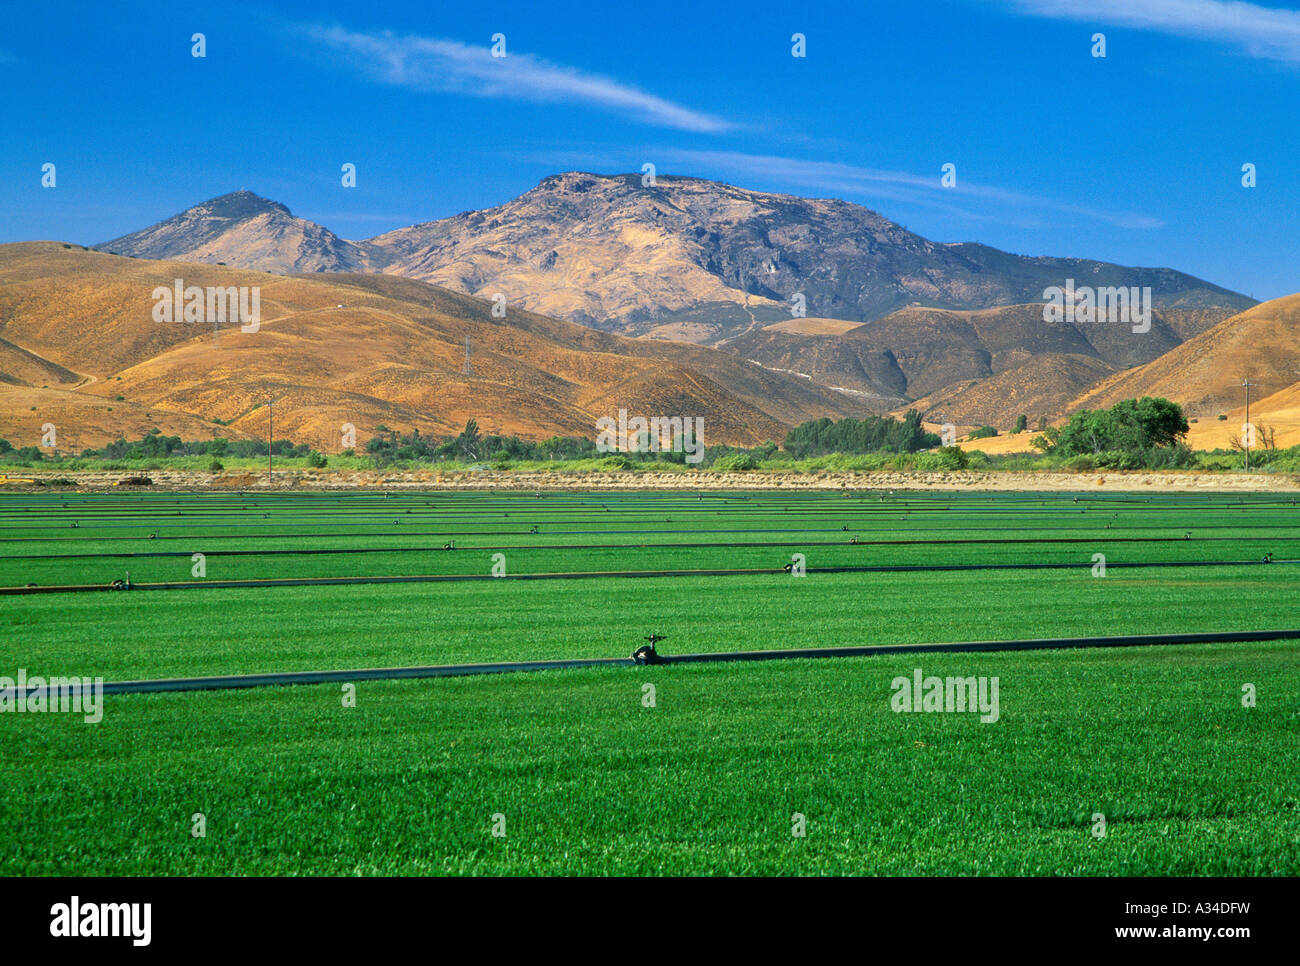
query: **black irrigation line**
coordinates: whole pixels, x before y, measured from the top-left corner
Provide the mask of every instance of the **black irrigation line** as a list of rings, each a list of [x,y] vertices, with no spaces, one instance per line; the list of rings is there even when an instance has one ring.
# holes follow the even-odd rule
[[[1204,643],[1238,643],[1300,639],[1300,628],[1267,631],[1217,632],[916,644],[852,646],[659,655],[653,664],[641,665],[631,658],[591,658],[338,670],[324,670],[108,682],[103,683],[101,694],[114,694],[200,691],[365,681],[433,678],[598,667],[666,666],[688,664],[861,657],[902,654],[969,653],[1197,644]],[[49,685],[25,688],[23,698],[49,694]]]
[[[882,527],[878,525],[907,521],[912,511],[954,513],[960,518],[976,517],[987,522],[991,516],[1012,517],[1016,524],[977,527],[954,525],[943,528],[972,532],[1002,532],[1024,530],[1095,532],[1098,526],[1067,526],[1062,522],[1072,518],[1074,507],[1061,500],[1014,503],[991,501],[973,505],[960,499],[954,500],[935,495],[935,505],[925,506],[892,499],[879,507],[871,500],[845,500],[822,494],[789,494],[782,497],[783,502],[752,500],[729,501],[722,509],[717,509],[718,501],[702,506],[693,500],[677,498],[659,503],[657,507],[684,515],[683,525],[699,514],[713,515],[756,514],[787,518],[791,515],[824,516],[842,522],[847,514],[855,530],[926,531],[931,527]],[[252,540],[301,538],[308,539],[363,537],[422,537],[511,536],[528,535],[526,530],[403,530],[400,522],[394,521],[395,530],[347,532],[349,526],[372,526],[379,515],[376,507],[355,507],[325,515],[332,528],[331,533],[237,533],[232,530],[248,530],[289,525],[308,527],[306,520],[318,518],[314,513],[310,518],[293,511],[300,509],[314,510],[314,506],[294,505],[275,507],[275,519],[268,523],[249,521],[226,527],[221,534],[158,535],[152,539],[175,541],[230,539]],[[1233,504],[1208,502],[1153,504],[1148,500],[1091,500],[1078,508],[1081,514],[1091,510],[1102,513],[1113,509],[1112,521],[1125,512],[1124,529],[1139,522],[1128,517],[1131,512],[1144,510],[1159,518],[1159,511],[1196,509],[1220,511],[1223,522],[1191,524],[1200,529],[1237,529],[1231,519],[1235,510],[1256,509],[1256,519],[1251,521],[1251,530],[1285,530],[1294,528],[1292,524],[1258,522],[1258,513],[1287,508],[1288,504],[1277,501],[1240,502]],[[174,517],[159,515],[155,508],[128,511],[149,514],[149,518],[125,523],[99,523],[97,511],[76,536],[56,537],[47,535],[14,537],[0,537],[0,543],[19,542],[67,542],[72,540],[135,541],[148,538],[137,536],[93,536],[104,530],[146,528],[161,529],[174,523]],[[593,522],[604,517],[596,508],[619,513],[619,523],[658,522],[647,517],[627,517],[624,512],[648,513],[650,504],[624,503],[609,498],[614,508],[595,503],[595,495],[588,503],[566,504],[548,503],[544,512],[568,511],[563,518],[530,514],[525,518],[539,526],[569,525],[589,518]],[[645,536],[691,533],[754,533],[782,534],[834,532],[833,528],[803,526],[794,528],[742,528],[634,529],[630,530],[582,529],[547,530],[548,535],[586,535],[591,534]],[[398,513],[405,523],[427,526],[440,516],[458,518],[444,521],[449,526],[470,522],[465,518],[485,517],[482,502],[474,507],[459,507],[453,512],[421,512],[417,515],[403,509],[404,504],[416,502],[399,500],[391,501],[382,517],[391,512]],[[209,508],[192,508],[182,526],[218,523]],[[523,516],[524,508],[543,509],[522,494],[515,502],[500,501],[498,505],[514,508]],[[33,530],[32,522],[20,525],[0,526],[0,530]],[[107,505],[95,508],[110,515],[122,513],[121,507]],[[234,516],[249,516],[251,511],[242,505]],[[1134,529],[1159,529],[1160,523],[1131,527]],[[55,507],[51,504],[42,505],[41,509],[72,509],[68,507]],[[806,506],[790,508],[802,500]],[[76,514],[84,520],[87,514]],[[21,516],[11,516],[16,522]]]
[[[351,531],[349,527],[385,526],[374,519],[353,519],[341,514],[310,521],[280,518],[243,522],[211,520],[196,514],[181,520],[166,516],[111,524],[79,514],[75,520],[31,521],[0,530],[53,531],[159,530],[171,527],[222,525],[224,534],[253,538],[320,535],[310,530],[317,523],[327,523],[338,536],[390,535],[402,532],[403,525],[451,527],[477,523],[481,525],[571,526],[608,520],[619,525],[670,522],[747,522],[721,510],[679,514],[680,520],[618,515],[612,518],[600,512],[561,519],[521,513],[512,521],[485,514],[470,514],[471,519],[441,519],[436,515],[397,514],[391,525],[399,530]],[[991,523],[990,515],[959,513],[944,520],[934,520],[931,526],[906,528],[984,531],[1043,529],[1087,529],[1091,527],[1072,527],[1065,524],[1087,514],[1087,508],[1054,508],[1050,514],[1008,514],[992,526],[969,526],[967,522]],[[875,514],[855,515],[842,512],[818,514],[806,523],[823,521],[866,530],[882,524],[911,521],[911,513],[895,508]],[[1144,517],[1109,515],[1094,508],[1089,520],[1120,521],[1125,528],[1155,529],[1173,525],[1153,513],[1151,521],[1143,526]],[[1264,520],[1295,520],[1291,523],[1263,523],[1258,512],[1250,519],[1250,526],[1280,528],[1300,525],[1300,515],[1284,514],[1262,516]],[[712,529],[703,532],[809,532],[820,529],[801,522],[799,527]],[[1240,526],[1242,521],[1236,513],[1223,512],[1221,516],[1186,526],[1209,527]],[[406,530],[405,535],[462,535],[523,532],[511,530],[434,531]],[[698,526],[689,530],[550,530],[564,534],[612,533],[697,532]],[[305,529],[308,533],[237,533],[235,531],[288,526]],[[32,535],[16,537],[0,537],[0,542],[61,538]],[[787,513],[762,514],[773,522],[791,518]],[[99,539],[135,539],[105,536]],[[89,532],[75,539],[87,539]]]
[[[24,537],[0,537],[0,543],[21,542],[79,542],[94,541],[195,540],[229,539],[248,540],[309,538],[314,539],[345,539],[357,537],[419,537],[456,538],[468,536],[525,536],[531,534],[525,530],[455,530],[413,531],[392,530],[376,532],[349,532],[343,531],[295,533],[236,533],[160,535],[150,537],[141,535],[129,536],[99,536],[84,534],[73,537],[28,536]],[[547,535],[579,535],[596,534],[619,535],[643,534],[656,535],[675,533],[771,533],[842,532],[842,528],[820,528],[816,530],[805,528],[762,529],[709,529],[691,528],[667,530],[546,530]],[[1292,528],[1300,529],[1300,522]],[[1278,524],[1279,529],[1289,528]],[[92,527],[78,528],[87,531]]]
[[[281,578],[138,583],[131,586],[132,591],[180,590],[419,583],[446,583],[501,580],[508,581],[637,578],[780,575],[784,570],[767,568],[721,568],[715,569],[571,572],[496,575],[490,574],[399,575]],[[807,567],[806,574],[952,572],[1010,570],[1090,569],[1094,563],[1015,563]],[[1294,560],[1116,562],[1107,564],[1107,569],[1262,566],[1300,563]],[[126,590],[107,584],[20,586],[0,587],[0,596],[17,596],[62,593],[114,592]]]
[[[1269,539],[1274,543],[1300,541],[1300,533],[1293,537],[1209,536],[1198,537],[1166,536],[1134,537],[1110,536],[1026,538],[957,538],[898,540],[812,540],[651,543],[537,544],[510,544],[465,546],[453,549],[460,552],[666,549],[756,549],[794,547],[836,547],[992,545],[1174,543],[1238,542]],[[443,553],[447,547],[431,546],[385,546],[354,548],[211,549],[200,551],[207,557],[351,555],[362,554],[417,553]],[[32,561],[90,559],[186,558],[192,557],[192,550],[174,551],[37,554],[0,554],[0,561]]]

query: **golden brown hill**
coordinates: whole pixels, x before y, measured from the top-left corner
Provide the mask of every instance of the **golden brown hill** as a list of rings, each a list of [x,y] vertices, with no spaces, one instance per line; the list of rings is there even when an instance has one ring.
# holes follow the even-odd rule
[[[553,343],[577,351],[633,356],[647,360],[658,360],[701,373],[740,399],[781,422],[791,425],[824,415],[836,418],[864,414],[869,407],[860,399],[737,359],[732,353],[687,343],[650,339],[630,339],[528,312],[510,312],[511,325]],[[476,299],[417,281],[384,275],[352,274],[329,277],[359,288],[411,300],[429,300],[446,314],[464,318],[480,318],[492,322],[488,306]]]
[[[35,386],[70,385],[81,381],[77,374],[0,337],[0,383]]]
[[[162,325],[154,322],[152,293],[157,286],[171,288],[178,277],[187,285],[207,286],[248,284],[250,279],[261,283],[261,313],[264,320],[285,314],[289,308],[277,298],[290,298],[294,309],[332,305],[327,287],[313,288],[295,280],[211,265],[156,262],[119,257],[49,242],[0,245],[0,318],[5,322],[1,337],[51,362],[84,375],[101,378],[190,341],[212,337],[211,329],[185,324]]]
[[[947,421],[960,426],[992,425],[1004,433],[1012,429],[1018,416],[1025,414],[1029,428],[1036,427],[1041,416],[1051,422],[1081,393],[1114,371],[1107,363],[1087,355],[1048,354],[1034,357],[1022,364],[986,379],[951,385],[910,403],[930,420]]]
[[[134,402],[52,388],[0,385],[0,438],[6,439],[16,448],[41,446],[46,453],[76,454],[87,448],[97,448],[121,436],[134,440],[157,428],[163,434],[188,440],[205,439],[218,435],[230,438],[247,438],[243,432],[219,426],[199,416],[168,411]],[[55,426],[53,450],[44,446],[46,424]]]
[[[1264,445],[1261,438],[1266,432],[1277,447],[1284,448],[1300,444],[1300,382],[1263,398],[1252,398],[1249,416],[1256,429],[1256,445]],[[1242,405],[1224,411],[1227,420],[1210,417],[1197,417],[1198,421],[1190,426],[1187,443],[1195,449],[1232,449],[1232,438],[1241,439],[1243,424],[1247,421],[1244,400]]]
[[[1218,414],[1244,405],[1243,377],[1256,384],[1251,395],[1260,399],[1294,384],[1300,371],[1300,294],[1262,303],[1221,322],[1148,364],[1115,375],[1074,400],[1069,410],[1106,408],[1122,399],[1144,396],[1162,396],[1182,404],[1189,417],[1214,420]]]
[[[764,328],[770,332],[779,332],[800,335],[821,336],[845,334],[858,327],[861,323],[835,319],[802,317],[769,324]]]
[[[1256,448],[1263,447],[1262,436],[1267,433],[1278,448],[1300,445],[1300,382],[1267,397],[1251,400],[1250,421],[1256,426]],[[1233,437],[1240,441],[1246,414],[1244,404],[1224,411],[1225,419],[1220,421],[1217,416],[1198,417],[1191,424],[1187,439],[1188,446],[1196,450],[1233,450]],[[959,441],[958,445],[967,450],[981,450],[989,454],[1035,451],[1030,442],[1038,433],[1032,431],[1035,423],[1031,420],[1031,431],[1014,435],[1005,432],[994,438]],[[958,433],[964,433],[975,427],[957,424]],[[935,433],[939,428],[927,426]]]
[[[918,307],[909,307],[869,323],[837,330],[833,320],[800,320],[770,325],[726,343],[726,347],[763,365],[805,374],[815,382],[879,395],[897,405],[907,399],[917,399],[960,382],[964,386],[1018,366],[1039,354],[1099,356],[1099,352],[1078,329],[1067,323],[1045,323],[1042,305],[1020,305],[966,312]]]
[[[1041,302],[967,311],[912,306],[859,326],[831,319],[795,319],[767,325],[726,342],[724,347],[774,370],[800,374],[814,383],[850,391],[893,411],[918,407],[926,417],[962,423],[1010,425],[1018,414],[1056,418],[1075,398],[1120,367],[1152,359],[1179,345],[1183,335],[1220,320],[1227,310],[1200,308],[1156,309],[1149,332],[1133,333],[1131,325],[1102,322],[1088,324],[1046,320]]]
[[[0,352],[0,358],[27,361],[0,417],[0,434],[30,435],[30,405],[56,406],[80,449],[157,425],[167,433],[197,438],[211,434],[265,436],[268,398],[276,398],[274,434],[332,452],[343,448],[343,425],[353,424],[360,445],[379,427],[437,435],[455,434],[473,417],[483,431],[536,439],[558,434],[594,437],[596,419],[626,407],[631,414],[703,417],[705,442],[755,443],[784,436],[785,422],[857,412],[851,399],[742,362],[729,354],[693,346],[631,340],[508,308],[505,320],[492,317],[491,305],[411,280],[377,275],[275,276],[219,266],[129,259],[52,243],[0,245],[0,335],[13,349]],[[176,277],[191,286],[259,286],[262,318],[258,332],[241,332],[233,319],[222,326],[154,322],[152,293],[157,286],[171,287]],[[67,371],[46,390],[32,389],[43,365]],[[470,372],[464,372],[466,338],[470,344]]]
[[[890,409],[907,399],[907,378],[889,349],[859,336],[866,326],[837,320],[804,318],[773,323],[728,341],[722,347],[747,361],[773,371],[794,375],[812,384],[828,386],[866,400],[880,409]]]

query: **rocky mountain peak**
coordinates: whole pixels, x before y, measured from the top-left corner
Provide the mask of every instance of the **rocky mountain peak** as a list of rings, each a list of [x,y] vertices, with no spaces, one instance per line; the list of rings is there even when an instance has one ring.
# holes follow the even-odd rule
[[[208,200],[192,207],[182,214],[200,215],[234,221],[243,221],[262,214],[277,213],[292,217],[291,212],[285,205],[263,197],[244,188]]]

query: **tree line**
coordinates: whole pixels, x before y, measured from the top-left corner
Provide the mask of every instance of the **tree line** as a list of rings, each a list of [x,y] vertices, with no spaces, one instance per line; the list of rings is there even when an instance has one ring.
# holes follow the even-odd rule
[[[901,420],[887,417],[846,418],[835,422],[825,417],[800,424],[789,431],[781,447],[795,459],[827,455],[834,453],[859,454],[882,452],[911,453],[940,446],[940,436],[923,429],[921,413],[910,409]]]
[[[1180,406],[1164,398],[1145,397],[1121,401],[1107,410],[1080,410],[1061,426],[1045,428],[1031,443],[1048,455],[1065,460],[1088,460],[1092,465],[1125,468],[1193,465],[1196,459],[1184,441],[1190,426]],[[476,420],[470,419],[459,434],[445,438],[424,435],[416,428],[405,434],[380,425],[363,449],[379,466],[398,461],[439,462],[563,461],[602,458],[630,463],[655,459],[682,462],[682,453],[602,453],[591,438],[557,436],[538,441],[480,432]],[[885,416],[834,420],[824,417],[790,428],[779,448],[792,459],[802,459],[836,454],[911,453],[939,448],[941,437],[924,429],[920,412],[909,409],[901,419]],[[307,457],[313,466],[325,466],[325,457],[307,445],[286,440],[228,439],[185,441],[153,429],[136,442],[120,438],[97,449],[82,449],[80,456],[118,460],[145,459],[199,455],[233,458],[273,455],[287,458]],[[752,448],[719,445],[707,447],[703,467],[724,460],[746,469],[775,456],[779,446],[771,441]],[[35,445],[18,449],[0,438],[0,458],[32,462],[49,455]]]

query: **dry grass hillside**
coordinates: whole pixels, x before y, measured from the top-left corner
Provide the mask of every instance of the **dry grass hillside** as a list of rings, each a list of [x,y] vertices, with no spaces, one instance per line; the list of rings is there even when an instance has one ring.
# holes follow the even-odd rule
[[[191,440],[221,435],[230,438],[244,438],[246,434],[236,429],[220,427],[198,416],[80,392],[0,384],[0,436],[17,448],[42,445],[46,423],[55,426],[55,447],[59,453],[78,453],[87,448],[98,447],[121,436],[136,440],[156,427],[165,435]]]
[[[1080,394],[1111,374],[1113,370],[1103,361],[1083,355],[1050,354],[1031,358],[1022,364],[986,379],[954,384],[910,403],[931,419],[973,426],[992,425],[1004,432],[1011,428],[1019,415],[1025,415],[1030,426],[1036,426],[1040,416],[1052,421]]]
[[[585,353],[604,353],[672,364],[706,377],[735,396],[781,422],[791,425],[824,415],[835,418],[864,415],[868,408],[860,399],[737,359],[734,354],[693,344],[653,339],[631,339],[529,312],[509,312],[512,327],[562,347]],[[486,304],[471,297],[408,279],[387,275],[353,274],[330,277],[364,290],[436,306],[445,314],[460,318],[481,318],[493,323]]]
[[[1250,420],[1257,428],[1257,448],[1263,445],[1260,435],[1267,431],[1273,444],[1280,448],[1300,445],[1300,382],[1267,397],[1251,401]],[[1190,425],[1187,440],[1188,445],[1197,450],[1231,449],[1233,438],[1240,439],[1246,415],[1244,404],[1224,411],[1225,421],[1213,416],[1200,416]],[[1005,431],[997,437],[965,441],[957,444],[968,450],[981,450],[990,454],[1034,451],[1030,441],[1038,434],[1032,431],[1009,436]],[[965,432],[974,427],[958,424],[958,432]]]
[[[815,383],[849,390],[897,412],[914,407],[933,420],[1009,427],[1018,415],[1057,417],[1077,398],[1122,367],[1153,360],[1179,346],[1182,339],[1222,319],[1224,310],[1187,307],[1154,310],[1150,332],[1133,333],[1129,324],[1046,321],[1042,302],[964,311],[913,306],[859,326],[833,319],[797,319],[773,323],[728,341],[724,347],[772,369],[799,374]]]
[[[74,385],[82,380],[77,374],[15,344],[0,338],[0,383],[47,387]]]
[[[1106,408],[1122,400],[1144,396],[1161,396],[1181,403],[1191,421],[1188,444],[1199,450],[1227,449],[1240,437],[1247,415],[1242,377],[1247,375],[1252,384],[1249,417],[1259,433],[1267,429],[1278,448],[1300,445],[1300,294],[1267,302],[1226,320],[1148,364],[1108,376],[1060,408],[1061,412]],[[995,388],[1004,377],[997,377],[958,395],[948,418],[956,424],[990,422],[1004,430],[1008,424],[980,418],[989,411],[972,405],[980,395]],[[1027,448],[1028,437],[1001,437],[962,445],[992,452],[1009,452]],[[1071,384],[1067,375],[1058,379],[1063,387]],[[1031,383],[1045,382],[1045,377],[1035,377]],[[1008,399],[1016,387],[1006,386]],[[934,403],[934,396],[917,405]],[[1019,369],[1006,375],[1018,377]]]
[[[35,420],[67,423],[59,432],[82,448],[153,427],[191,439],[212,434],[265,436],[268,398],[277,398],[275,434],[330,451],[341,449],[341,425],[352,423],[362,443],[379,425],[437,435],[453,434],[474,417],[483,432],[542,438],[556,434],[593,436],[595,420],[625,407],[633,414],[703,416],[705,441],[751,444],[785,435],[784,422],[854,412],[851,400],[701,347],[631,340],[508,308],[507,319],[492,318],[490,305],[408,279],[370,275],[278,276],[213,265],[136,260],[48,242],[0,245],[0,370],[8,375],[0,436],[27,439]],[[152,292],[179,277],[189,286],[260,286],[262,323],[258,332],[243,333],[232,319],[217,333],[208,325],[154,322]],[[471,373],[464,373],[466,338],[471,345]]]
[[[1258,441],[1260,434],[1268,430],[1272,441],[1280,449],[1300,444],[1300,382],[1263,398],[1252,398],[1250,409],[1250,422],[1256,426]],[[1197,423],[1191,425],[1188,437],[1189,445],[1196,449],[1229,449],[1233,437],[1240,439],[1246,418],[1246,412],[1244,404],[1223,411],[1227,417],[1225,421],[1214,417],[1198,417]]]
[[[1209,421],[1244,404],[1243,376],[1256,385],[1251,396],[1261,399],[1293,385],[1300,377],[1300,294],[1262,303],[1221,322],[1151,362],[1113,376],[1077,398],[1068,409],[1105,408],[1122,399],[1144,396],[1163,396],[1182,403],[1189,416]]]

